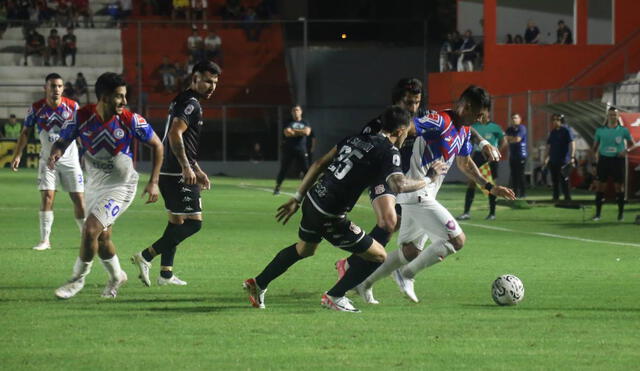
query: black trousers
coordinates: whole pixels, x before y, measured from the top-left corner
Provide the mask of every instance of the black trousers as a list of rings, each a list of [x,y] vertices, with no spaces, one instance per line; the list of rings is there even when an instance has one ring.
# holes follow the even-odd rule
[[[566,164],[559,163],[555,163],[549,162],[548,166],[550,171],[553,188],[553,199],[558,201],[559,197],[560,189],[562,190],[564,197],[564,201],[570,201],[571,197],[569,189],[568,179],[562,175],[562,167]]]
[[[308,154],[304,151],[288,150],[284,150],[282,154],[281,165],[280,171],[279,171],[276,182],[278,186],[282,183],[290,166],[291,166],[294,161],[298,163],[300,170],[306,173],[308,170],[309,165],[308,162]]]
[[[517,198],[526,197],[525,184],[525,169],[526,159],[510,157],[510,185],[514,192]]]

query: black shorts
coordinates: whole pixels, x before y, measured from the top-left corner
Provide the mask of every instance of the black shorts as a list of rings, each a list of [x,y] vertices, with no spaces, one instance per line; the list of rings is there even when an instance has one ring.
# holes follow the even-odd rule
[[[180,215],[190,215],[201,214],[202,208],[201,210],[200,185],[186,185],[183,180],[182,176],[164,175],[160,175],[159,180],[159,188],[165,203],[165,207],[170,213]]]
[[[472,159],[478,168],[479,168],[487,162],[487,161],[483,154],[479,151],[475,151],[472,156]],[[492,177],[494,180],[498,178],[498,162],[490,162],[489,165],[491,172]]]
[[[625,178],[625,158],[621,157],[609,157],[600,155],[597,166],[597,179],[600,181],[606,181],[610,178],[616,183],[623,183]]]
[[[358,226],[349,220],[346,215],[341,217],[327,216],[317,209],[307,197],[302,204],[302,218],[299,229],[299,236],[302,241],[314,243],[318,243],[325,239],[336,247],[354,253],[361,253],[367,250],[373,243],[373,239],[368,235]]]
[[[394,197],[394,199],[397,195],[396,193],[392,192],[390,188],[386,182],[373,186],[369,187],[369,196],[371,201],[373,201],[377,198],[385,195],[389,195]]]

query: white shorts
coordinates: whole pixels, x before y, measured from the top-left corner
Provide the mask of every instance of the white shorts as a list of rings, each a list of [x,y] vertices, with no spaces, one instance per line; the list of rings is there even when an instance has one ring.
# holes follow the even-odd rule
[[[95,187],[88,187],[85,194],[87,210],[87,214],[93,214],[101,223],[105,229],[114,224],[116,219],[131,205],[136,194],[137,188],[137,182],[118,185],[108,185]]]
[[[412,243],[421,251],[429,238],[433,241],[442,240],[447,240],[457,237],[463,232],[456,220],[446,208],[440,204],[437,200],[432,199],[430,200],[425,200],[419,203],[402,205],[402,213],[401,224],[398,237],[398,244]]]
[[[39,161],[38,178],[38,188],[40,191],[45,190],[55,190],[60,187],[66,192],[74,193],[79,192],[84,192],[84,178],[82,170],[79,163],[72,165],[61,163],[57,163],[54,170],[49,169],[46,162],[41,160]]]

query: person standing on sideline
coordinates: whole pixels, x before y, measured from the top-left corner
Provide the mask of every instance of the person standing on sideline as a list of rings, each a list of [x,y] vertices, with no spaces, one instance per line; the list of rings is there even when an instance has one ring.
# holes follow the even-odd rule
[[[521,117],[517,112],[511,115],[511,125],[505,130],[505,138],[509,146],[510,183],[510,186],[518,199],[526,197],[525,176],[525,167],[528,155],[527,140],[527,128],[522,123]]]
[[[601,212],[608,180],[613,179],[618,209],[617,221],[622,221],[624,217],[624,208],[625,198],[624,191],[625,169],[625,159],[631,147],[635,145],[628,129],[620,124],[620,116],[618,110],[614,107],[609,107],[606,126],[596,128],[593,149],[593,153],[596,154],[597,172],[596,195],[595,199],[596,211],[595,215],[592,220],[598,222],[601,218]]]
[[[154,256],[161,255],[161,264],[158,285],[186,285],[187,283],[173,274],[173,263],[177,247],[183,241],[201,229],[203,219],[202,214],[200,193],[201,189],[208,190],[211,186],[208,176],[197,163],[200,138],[203,122],[203,114],[200,101],[211,97],[216,88],[221,71],[218,65],[210,61],[200,61],[193,67],[190,87],[175,97],[169,107],[169,114],[163,139],[164,147],[164,160],[161,171],[159,184],[168,214],[168,222],[162,236],[149,247],[131,257],[131,261],[139,270],[139,278],[146,287],[151,285],[149,273]]]
[[[16,140],[19,139],[22,127],[22,126],[16,119],[16,115],[11,113],[8,120],[3,127],[3,137],[6,139],[12,139]]]
[[[313,255],[323,238],[335,246],[352,254],[348,259],[351,268],[331,289],[322,295],[321,305],[328,309],[347,312],[360,312],[344,294],[361,282],[385,260],[386,254],[382,245],[349,220],[348,213],[354,206],[364,189],[383,178],[395,193],[415,191],[424,187],[426,181],[409,179],[402,174],[400,154],[396,146],[400,146],[406,136],[411,118],[410,113],[396,105],[387,109],[383,115],[382,130],[377,134],[361,134],[345,138],[311,166],[294,196],[278,208],[277,219],[285,224],[301,205],[303,213],[298,233],[299,241],[281,250],[259,275],[244,281],[243,286],[253,307],[265,308],[264,296],[269,284],[297,262]]]
[[[494,122],[490,121],[488,117],[483,116],[480,121],[473,124],[472,128],[476,130],[483,139],[493,146],[499,148],[500,151],[506,147],[506,141],[501,127]],[[472,155],[472,159],[475,164],[479,168],[488,162],[491,173],[491,177],[495,183],[496,179],[497,181],[499,164],[498,161],[488,161],[479,146],[475,146],[474,151]],[[476,188],[476,182],[470,179],[465,197],[464,212],[456,219],[461,220],[466,220],[470,219],[470,210],[475,196]],[[488,220],[495,220],[496,196],[492,194],[488,194],[489,204],[489,213],[485,219]]]
[[[57,141],[64,126],[75,120],[78,107],[78,103],[62,96],[64,82],[62,78],[58,73],[51,73],[45,77],[45,98],[33,103],[28,112],[16,146],[11,165],[12,171],[18,171],[23,150],[36,126],[41,144],[40,159],[38,169],[38,188],[41,194],[41,199],[39,216],[40,234],[40,241],[33,249],[39,251],[51,249],[50,236],[54,219],[53,206],[57,187],[59,186],[69,194],[74,206],[75,221],[81,231],[85,219],[84,198],[84,179],[82,170],[80,166],[78,149],[75,143],[67,148],[61,156],[55,167],[48,169],[46,160],[49,156],[53,143]]]
[[[571,201],[568,178],[571,167],[575,165],[575,147],[574,136],[571,130],[565,123],[564,115],[560,114],[553,114],[551,118],[553,127],[547,140],[547,144],[545,164],[550,170],[553,187],[553,201],[557,202],[559,199],[560,188],[562,190],[565,202]]]
[[[106,72],[99,76],[95,84],[97,104],[89,104],[80,109],[72,121],[67,122],[60,133],[60,137],[53,145],[48,160],[49,169],[53,169],[68,146],[72,144],[78,139],[84,152],[84,160],[87,173],[87,205],[88,215],[83,228],[80,251],[73,268],[72,279],[54,291],[59,299],[67,299],[76,295],[84,286],[85,278],[90,272],[94,256],[98,254],[108,274],[109,278],[101,297],[116,298],[119,289],[127,280],[127,274],[121,269],[115,246],[111,238],[113,225],[118,217],[122,215],[131,204],[136,194],[139,176],[133,165],[133,144],[134,139],[146,144],[152,149],[153,157],[151,175],[142,195],[148,194],[147,204],[158,200],[158,180],[162,158],[163,146],[151,127],[143,117],[126,109],[126,82],[118,73]]]
[[[295,161],[299,164],[302,172],[306,173],[309,166],[308,161],[307,142],[307,138],[311,133],[312,130],[307,121],[302,118],[303,111],[300,105],[294,105],[291,111],[292,120],[286,125],[283,131],[284,135],[284,142],[282,148],[282,155],[280,171],[277,176],[276,183],[273,193],[275,195],[279,195],[281,185],[291,164]]]

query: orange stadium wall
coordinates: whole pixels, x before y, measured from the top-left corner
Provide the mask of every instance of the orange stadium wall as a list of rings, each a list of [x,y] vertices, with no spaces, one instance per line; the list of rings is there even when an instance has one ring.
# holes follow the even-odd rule
[[[561,88],[573,78],[595,62],[603,55],[617,46],[640,27],[637,21],[637,16],[640,12],[640,0],[615,0],[614,17],[614,45],[587,45],[587,0],[576,0],[576,28],[575,33],[576,45],[558,45],[496,44],[496,12],[497,0],[484,0],[484,67],[483,71],[432,73],[428,75],[428,92],[429,106],[438,109],[448,106],[470,84],[482,85],[493,95],[502,95],[520,93],[529,90],[541,90]],[[585,86],[623,80],[623,57],[621,52],[620,55],[609,60],[604,67],[580,80],[578,85]],[[640,69],[640,43],[635,42],[627,60],[631,69]]]

